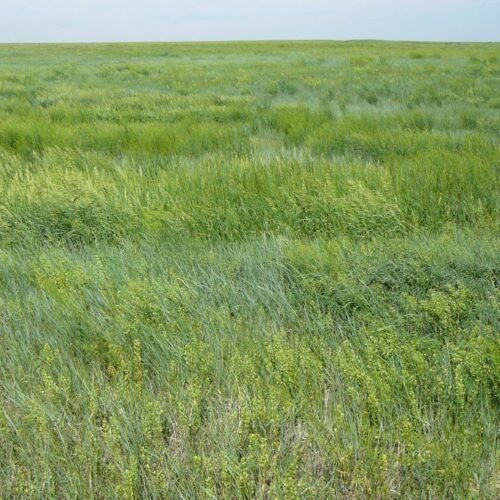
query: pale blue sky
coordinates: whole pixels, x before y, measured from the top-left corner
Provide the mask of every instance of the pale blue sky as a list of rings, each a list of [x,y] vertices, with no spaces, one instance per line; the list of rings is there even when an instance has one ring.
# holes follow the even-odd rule
[[[500,0],[252,0],[53,0],[0,0],[0,42],[154,41],[276,39],[381,39],[414,40],[492,41],[500,41]]]

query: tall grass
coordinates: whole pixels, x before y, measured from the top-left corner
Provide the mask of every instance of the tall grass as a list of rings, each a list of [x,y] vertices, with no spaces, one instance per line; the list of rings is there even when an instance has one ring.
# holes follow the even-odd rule
[[[498,45],[331,42],[226,43],[222,44],[0,45],[0,498],[258,498],[407,497],[494,498],[498,497],[499,350],[498,131]]]

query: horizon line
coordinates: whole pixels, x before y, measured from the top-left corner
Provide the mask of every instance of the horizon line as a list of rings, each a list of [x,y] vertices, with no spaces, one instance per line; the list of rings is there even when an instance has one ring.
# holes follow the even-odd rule
[[[486,40],[482,41],[472,40],[442,40],[420,39],[400,39],[368,38],[339,39],[331,38],[309,38],[259,39],[231,39],[197,40],[124,40],[102,41],[7,41],[0,41],[0,46],[5,45],[108,45],[131,44],[206,44],[225,43],[229,44],[242,43],[283,43],[306,42],[319,43],[317,42],[358,43],[376,42],[379,43],[411,43],[434,44],[500,44],[500,40]]]

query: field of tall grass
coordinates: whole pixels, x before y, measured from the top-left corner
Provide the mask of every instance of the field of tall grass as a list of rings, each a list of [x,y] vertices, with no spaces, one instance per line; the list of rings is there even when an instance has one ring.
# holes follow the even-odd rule
[[[498,498],[500,343],[499,285],[500,44],[428,44],[376,42],[257,42],[251,43],[63,45],[0,45],[0,498],[480,498]]]

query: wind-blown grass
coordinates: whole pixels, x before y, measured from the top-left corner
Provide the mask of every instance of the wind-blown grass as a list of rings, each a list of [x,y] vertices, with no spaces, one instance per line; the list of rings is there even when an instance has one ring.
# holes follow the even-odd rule
[[[167,498],[498,497],[499,294],[498,194],[499,70],[497,44],[433,44],[334,42],[0,46],[0,497],[21,498]]]

